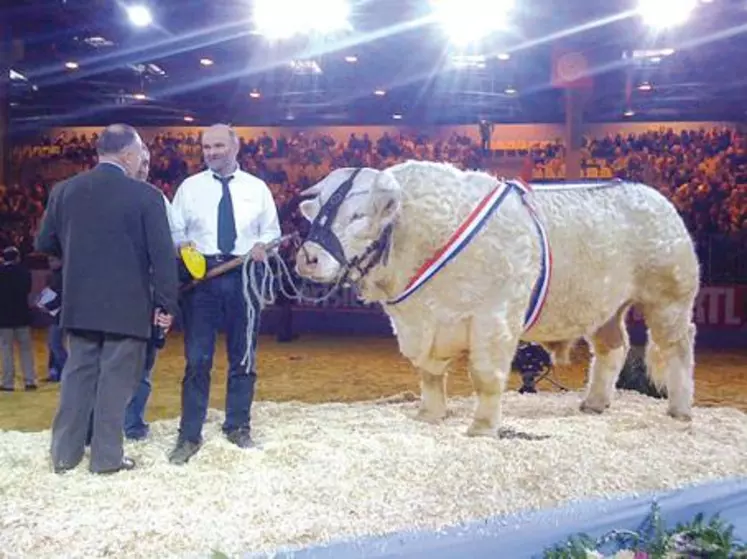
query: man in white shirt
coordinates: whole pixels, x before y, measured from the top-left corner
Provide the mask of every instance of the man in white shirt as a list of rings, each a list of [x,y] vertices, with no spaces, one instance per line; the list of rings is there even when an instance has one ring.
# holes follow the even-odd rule
[[[243,293],[241,270],[236,269],[199,284],[182,298],[182,310],[185,340],[186,370],[182,385],[182,412],[177,443],[169,458],[173,464],[185,464],[199,449],[202,443],[202,430],[208,407],[211,373],[217,333],[225,330],[228,362],[226,413],[223,431],[229,441],[244,449],[253,446],[250,434],[250,414],[256,379],[254,354],[260,322],[256,319],[251,339],[247,340],[247,311]],[[171,207],[172,235],[177,246],[191,244],[206,257],[208,270],[238,256],[249,254],[257,263],[266,261],[265,244],[281,236],[276,204],[265,182],[240,169],[238,163],[239,140],[234,130],[225,125],[214,125],[205,130],[202,137],[203,156],[208,169],[185,179],[174,196]],[[252,348],[252,359],[241,365],[249,342]],[[258,301],[252,299],[251,303],[258,319],[260,310]]]

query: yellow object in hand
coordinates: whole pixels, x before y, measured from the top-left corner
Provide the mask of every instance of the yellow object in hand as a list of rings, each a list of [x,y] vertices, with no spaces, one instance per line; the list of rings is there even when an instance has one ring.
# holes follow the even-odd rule
[[[180,255],[186,268],[194,279],[202,279],[206,273],[206,262],[205,257],[192,246],[187,245],[180,248]]]

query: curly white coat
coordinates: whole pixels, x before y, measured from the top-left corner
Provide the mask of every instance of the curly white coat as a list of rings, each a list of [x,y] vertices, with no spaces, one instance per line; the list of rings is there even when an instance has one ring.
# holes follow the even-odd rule
[[[522,323],[540,267],[540,240],[528,210],[515,192],[509,195],[472,242],[428,283],[399,305],[385,303],[398,295],[423,262],[434,254],[486,194],[498,184],[496,178],[481,172],[464,172],[448,164],[410,161],[383,171],[363,168],[343,203],[332,227],[350,260],[379,238],[386,225],[393,224],[389,258],[360,280],[359,287],[363,300],[380,302],[393,323],[401,352],[417,366],[421,374],[421,420],[438,421],[446,415],[445,373],[452,358],[468,352],[470,372],[479,401],[469,435],[493,435],[500,423],[500,396],[504,390],[519,339],[541,343],[554,354],[566,354],[572,342],[584,336],[595,351],[582,410],[599,413],[608,407],[629,346],[624,318],[632,303],[642,308],[649,330],[647,366],[656,384],[667,388],[670,416],[690,419],[693,395],[693,348],[695,329],[691,319],[694,301],[699,285],[699,265],[688,232],[672,204],[652,188],[642,184],[617,182],[606,188],[591,189],[583,185],[536,186],[529,199],[546,228],[553,256],[552,277],[546,302],[537,323],[526,333]],[[344,270],[322,247],[308,241],[297,257],[297,272],[316,281],[334,282]],[[301,212],[312,222],[322,205],[354,169],[338,169],[306,192],[318,196],[301,204]]]

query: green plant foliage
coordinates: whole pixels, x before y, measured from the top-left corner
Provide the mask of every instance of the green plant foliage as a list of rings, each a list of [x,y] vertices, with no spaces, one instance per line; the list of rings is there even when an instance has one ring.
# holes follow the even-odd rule
[[[578,534],[569,538],[566,542],[545,550],[542,556],[545,559],[587,559],[603,557],[630,557],[636,559],[671,559],[675,558],[708,559],[747,559],[747,543],[735,539],[733,526],[721,519],[718,515],[706,520],[704,514],[699,514],[690,522],[676,525],[674,529],[667,530],[658,505],[654,504],[650,513],[641,526],[638,531],[614,530],[597,539],[592,538],[586,534]]]

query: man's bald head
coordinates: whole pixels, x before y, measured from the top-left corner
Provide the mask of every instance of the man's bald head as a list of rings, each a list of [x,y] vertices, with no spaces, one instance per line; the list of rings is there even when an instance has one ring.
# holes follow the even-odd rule
[[[226,124],[217,123],[208,127],[203,134],[214,135],[227,135],[229,139],[233,141],[237,146],[239,142],[238,136],[233,128]]]
[[[207,165],[212,171],[225,176],[233,173],[237,166],[237,159],[239,147],[239,140],[237,134],[230,126],[223,124],[216,124],[206,128],[202,135],[202,143],[203,157]]]
[[[124,168],[127,175],[135,178],[141,166],[143,155],[143,142],[137,131],[131,126],[124,124],[112,124],[104,129],[99,136],[96,145],[97,152],[100,162],[107,162],[114,163]]]
[[[124,124],[114,124],[105,128],[100,135],[97,141],[96,146],[97,152],[99,156],[107,156],[116,155],[140,141],[139,135],[134,127]]]

